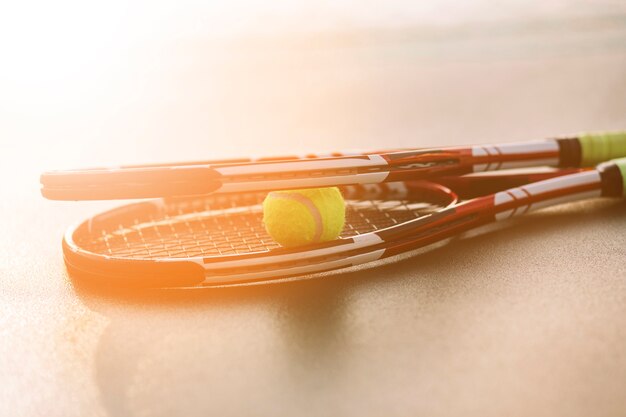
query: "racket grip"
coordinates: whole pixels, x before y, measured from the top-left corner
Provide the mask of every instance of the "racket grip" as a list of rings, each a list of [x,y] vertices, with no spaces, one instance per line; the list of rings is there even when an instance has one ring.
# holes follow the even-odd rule
[[[584,134],[579,136],[579,140],[581,147],[581,160],[582,166],[592,166],[602,162],[617,158],[626,157],[626,131],[614,132],[594,133]]]

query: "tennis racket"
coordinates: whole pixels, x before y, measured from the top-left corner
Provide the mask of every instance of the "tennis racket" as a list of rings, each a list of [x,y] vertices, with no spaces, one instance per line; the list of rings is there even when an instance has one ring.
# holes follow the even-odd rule
[[[125,166],[127,167],[45,172],[41,177],[43,197],[56,200],[95,200],[203,195],[215,192],[224,193],[245,192],[407,181],[504,169],[537,166],[572,167],[591,166],[610,159],[626,156],[626,132],[590,134],[573,137],[514,143],[433,149],[402,150],[393,152],[318,155],[267,158],[259,160],[239,159],[216,161],[202,161],[178,164]]]
[[[336,240],[293,248],[281,248],[267,235],[262,224],[262,201],[266,193],[215,194],[199,197],[157,199],[127,205],[98,215],[68,230],[63,241],[64,258],[70,274],[110,285],[150,288],[197,287],[259,282],[321,273],[373,262],[406,253],[491,222],[510,218],[537,209],[569,201],[598,197],[625,197],[626,158],[598,165],[595,169],[568,169],[545,173],[523,174],[491,173],[482,176],[442,177],[436,182],[422,180],[368,185],[346,186],[342,188],[347,204],[347,220],[342,236]],[[470,199],[461,202],[459,196]]]

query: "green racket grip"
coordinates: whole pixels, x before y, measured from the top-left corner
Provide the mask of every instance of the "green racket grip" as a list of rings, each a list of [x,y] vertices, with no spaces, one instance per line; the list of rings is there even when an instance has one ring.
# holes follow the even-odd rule
[[[582,166],[593,166],[599,163],[617,158],[626,157],[626,131],[614,132],[594,133],[584,134],[579,136],[579,140],[581,147],[581,162]]]

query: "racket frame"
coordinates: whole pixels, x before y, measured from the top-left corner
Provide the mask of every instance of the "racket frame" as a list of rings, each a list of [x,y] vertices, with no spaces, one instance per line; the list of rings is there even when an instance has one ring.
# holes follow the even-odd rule
[[[41,175],[42,193],[46,198],[60,200],[86,200],[144,198],[201,195],[217,192],[225,193],[261,191],[404,181],[436,178],[442,176],[457,176],[471,173],[523,167],[547,166],[578,167],[581,157],[575,158],[577,138],[561,138],[513,143],[432,149],[403,150],[391,152],[354,154],[337,153],[320,157],[309,155],[299,159],[275,158],[256,160],[243,159],[210,163],[195,163],[131,166],[107,169],[93,169],[47,172]]]

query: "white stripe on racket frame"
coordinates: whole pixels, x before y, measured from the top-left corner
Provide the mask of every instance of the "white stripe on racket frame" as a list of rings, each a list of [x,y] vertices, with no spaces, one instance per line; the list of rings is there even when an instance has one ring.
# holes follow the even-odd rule
[[[494,197],[494,205],[497,206],[511,202],[515,200],[522,200],[531,196],[535,196],[563,189],[591,184],[601,184],[601,177],[599,172],[594,170],[588,172],[567,176],[554,178],[501,192],[496,193]],[[526,205],[502,212],[496,214],[496,219],[500,220],[523,214],[533,210],[568,202],[597,197],[601,196],[601,189],[593,190],[570,194]]]
[[[322,177],[313,177],[271,180],[225,183],[216,191],[224,193],[242,192],[258,190],[267,190],[294,189],[314,187],[319,187],[343,185],[377,183],[384,182],[390,172],[378,172],[358,174],[351,174],[342,176]]]
[[[264,279],[296,276],[305,275],[359,265],[378,260],[383,256],[385,249],[375,250],[370,252],[332,261],[299,266],[295,267],[265,271],[254,272],[241,274],[207,276],[201,284],[227,284],[229,280],[235,282],[242,281],[262,280]]]
[[[497,145],[492,145],[472,146],[472,156],[477,157],[488,157],[486,156],[496,157],[500,155],[531,155],[541,153],[556,153],[558,156],[559,148],[558,143],[553,140],[543,140],[539,141],[508,143]],[[557,155],[556,157],[539,160],[510,161],[502,162],[495,162],[484,164],[475,164],[473,168],[474,172],[480,172],[501,169],[507,169],[524,167],[545,165],[554,166],[558,165],[559,159]]]
[[[322,160],[313,159],[282,162],[277,162],[262,164],[240,165],[225,167],[215,167],[214,170],[225,176],[249,175],[275,173],[306,171],[332,169],[342,169],[387,166],[388,162],[380,155],[364,155],[359,158],[338,158]]]

